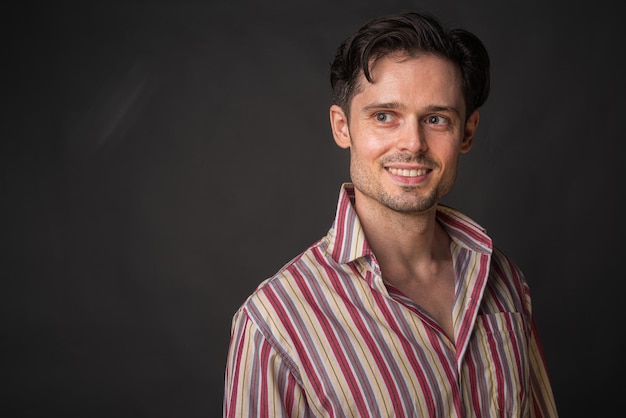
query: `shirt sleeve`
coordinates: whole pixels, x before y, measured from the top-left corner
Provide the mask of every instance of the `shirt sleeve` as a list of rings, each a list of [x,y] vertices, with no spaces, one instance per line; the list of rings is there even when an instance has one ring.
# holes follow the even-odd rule
[[[529,392],[530,400],[530,412],[529,416],[532,418],[554,418],[558,417],[557,409],[550,382],[544,355],[540,340],[538,331],[534,317],[532,304],[531,292],[523,273],[515,266],[517,276],[521,279],[522,286],[520,292],[523,296],[523,302],[528,323],[527,330],[529,334],[528,343],[529,378],[530,382]]]
[[[531,325],[531,330],[529,352],[531,393],[532,399],[530,407],[532,418],[553,418],[558,417],[558,414],[550,383],[542,349],[534,320]]]
[[[284,417],[305,416],[306,403],[305,396],[287,364],[280,354],[267,340],[247,315],[243,308],[233,318],[232,330],[225,377],[225,390],[223,410],[224,418],[244,417],[248,418],[257,417]]]

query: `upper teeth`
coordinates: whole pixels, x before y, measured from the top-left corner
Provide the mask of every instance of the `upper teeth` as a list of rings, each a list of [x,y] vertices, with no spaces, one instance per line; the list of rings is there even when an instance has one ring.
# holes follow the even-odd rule
[[[408,177],[413,177],[422,176],[426,174],[427,170],[425,169],[405,169],[389,168],[389,170],[392,174],[397,175]]]

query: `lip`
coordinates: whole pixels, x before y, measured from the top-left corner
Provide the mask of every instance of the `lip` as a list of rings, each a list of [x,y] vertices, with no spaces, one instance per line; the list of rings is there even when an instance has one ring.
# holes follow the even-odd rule
[[[396,182],[401,184],[416,185],[420,184],[426,181],[433,169],[424,166],[406,165],[393,165],[384,167],[389,176]]]

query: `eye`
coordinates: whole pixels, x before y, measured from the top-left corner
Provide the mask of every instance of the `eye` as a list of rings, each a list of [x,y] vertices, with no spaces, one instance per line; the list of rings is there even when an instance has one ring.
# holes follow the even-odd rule
[[[377,112],[374,116],[377,122],[388,123],[392,121],[393,120],[393,116],[389,113],[381,112]]]
[[[445,117],[438,115],[431,115],[426,118],[426,122],[429,124],[438,125],[442,125],[447,123],[448,119]]]

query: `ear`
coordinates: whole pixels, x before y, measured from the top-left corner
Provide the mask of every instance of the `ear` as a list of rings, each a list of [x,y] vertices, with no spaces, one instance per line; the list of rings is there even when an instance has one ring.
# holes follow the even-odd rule
[[[338,146],[345,149],[350,147],[351,143],[350,139],[349,126],[348,119],[345,113],[341,107],[337,105],[332,105],[330,108],[330,120],[331,128],[333,135],[334,139]]]
[[[472,147],[473,142],[480,118],[479,111],[475,110],[470,116],[465,124],[464,133],[460,149],[462,153],[467,153]]]

